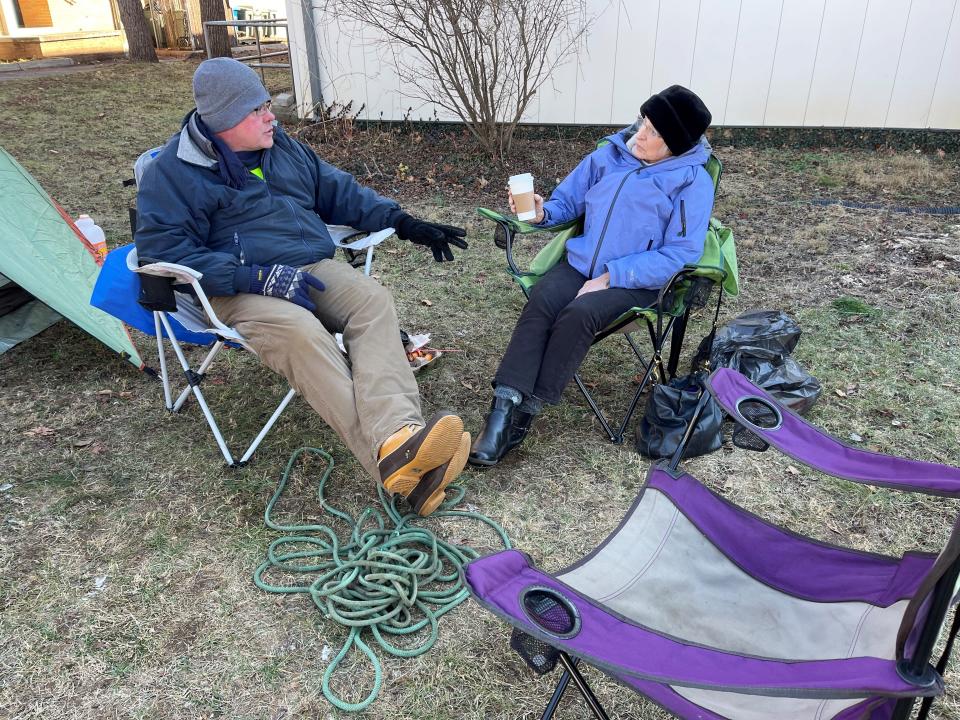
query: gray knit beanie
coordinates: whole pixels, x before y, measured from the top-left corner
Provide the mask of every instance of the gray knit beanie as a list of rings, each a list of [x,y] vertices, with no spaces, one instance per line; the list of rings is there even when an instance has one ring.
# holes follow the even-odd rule
[[[263,103],[271,99],[255,71],[246,65],[232,58],[219,57],[203,61],[198,67],[193,76],[193,92],[198,113],[206,126],[213,132],[220,132],[236,126],[250,113]]]

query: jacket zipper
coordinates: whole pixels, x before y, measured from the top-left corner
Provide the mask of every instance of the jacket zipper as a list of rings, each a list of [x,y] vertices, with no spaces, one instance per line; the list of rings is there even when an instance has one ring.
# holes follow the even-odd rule
[[[281,199],[285,202],[290,209],[294,219],[297,224],[300,233],[301,241],[305,248],[309,253],[310,249],[306,242],[305,237],[304,230],[300,221],[292,204],[288,198],[282,195],[281,194]],[[269,194],[272,198],[273,194],[265,172],[262,179]]]
[[[239,249],[239,260],[241,265],[246,265],[245,258],[245,254],[244,249],[239,237],[239,235],[236,231],[234,234],[234,242],[235,246]]]
[[[685,203],[682,198],[680,201],[680,211],[681,227],[681,231],[678,236],[682,237],[686,237],[686,228],[685,207]]]
[[[300,231],[301,241],[305,248],[309,251],[305,238],[304,231],[301,223],[292,204],[288,198],[282,197],[283,201],[288,205]]]
[[[621,190],[626,181],[632,173],[627,173],[621,181],[610,204],[604,223],[591,264],[588,278],[592,279],[601,247],[609,222],[613,208]],[[633,171],[639,173],[640,169]]]

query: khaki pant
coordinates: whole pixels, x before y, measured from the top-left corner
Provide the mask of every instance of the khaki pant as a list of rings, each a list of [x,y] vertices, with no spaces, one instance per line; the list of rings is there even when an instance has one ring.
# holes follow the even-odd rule
[[[402,346],[395,307],[390,293],[377,282],[347,264],[330,259],[301,268],[321,280],[327,288],[322,292],[310,290],[312,300],[318,305],[315,313],[284,299],[244,293],[209,298],[220,320],[240,331],[265,365],[282,375],[340,437],[372,477],[379,482],[376,454],[381,444],[396,431],[409,424],[423,425],[417,385]],[[348,358],[340,351],[332,334],[342,332]]]

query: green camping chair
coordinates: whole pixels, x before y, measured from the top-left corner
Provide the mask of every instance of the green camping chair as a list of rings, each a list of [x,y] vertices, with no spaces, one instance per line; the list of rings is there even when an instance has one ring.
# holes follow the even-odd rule
[[[675,377],[683,340],[691,311],[704,307],[714,286],[719,288],[710,337],[715,331],[724,293],[734,296],[739,293],[738,271],[733,232],[711,217],[705,241],[704,252],[699,261],[678,271],[661,290],[654,306],[632,308],[595,336],[594,344],[613,334],[622,334],[645,369],[642,379],[624,416],[616,430],[601,410],[577,372],[574,376],[575,382],[612,442],[620,444],[641,397],[650,383],[662,381],[666,376],[662,361],[664,345],[670,334],[670,353],[666,370],[670,377]],[[566,241],[581,232],[583,218],[547,228],[535,226],[484,208],[478,208],[478,214],[497,223],[495,243],[506,252],[508,271],[528,298],[531,289],[565,254]],[[513,249],[516,237],[538,232],[554,233],[554,237],[538,252],[525,271],[521,269],[514,258]],[[632,334],[646,325],[653,351],[650,360],[646,361]],[[712,154],[705,167],[713,179],[715,192],[718,188],[723,168],[719,160]]]

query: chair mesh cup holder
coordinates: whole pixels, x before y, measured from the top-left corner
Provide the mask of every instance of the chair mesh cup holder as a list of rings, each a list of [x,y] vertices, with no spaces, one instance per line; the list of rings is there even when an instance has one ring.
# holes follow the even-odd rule
[[[706,306],[709,301],[713,286],[713,281],[707,278],[701,277],[695,277],[692,282],[686,297],[687,305],[691,311],[700,309]]]
[[[503,226],[498,223],[494,231],[494,243],[496,247],[502,250],[505,250],[507,246],[507,240],[506,231]]]
[[[778,409],[768,400],[758,397],[751,396],[740,399],[736,405],[736,410],[739,416],[749,424],[744,424],[738,420],[732,438],[734,445],[742,449],[760,452],[764,452],[769,448],[769,444],[763,438],[753,431],[753,429],[774,430],[782,426],[782,417]]]
[[[578,610],[568,599],[555,589],[544,586],[531,586],[523,591],[520,601],[525,614],[532,622],[549,635],[562,639],[568,639],[574,637],[580,630],[581,619]]]
[[[556,666],[559,657],[560,651],[553,646],[514,627],[510,639],[510,646],[537,675],[544,675],[552,671]]]
[[[578,634],[581,626],[580,614],[572,603],[555,589],[544,586],[532,586],[523,591],[520,602],[523,612],[530,621],[544,632],[559,639],[568,639]],[[560,652],[557,648],[518,629],[514,629],[511,635],[510,647],[519,654],[533,671],[541,675],[550,672],[556,665]]]

